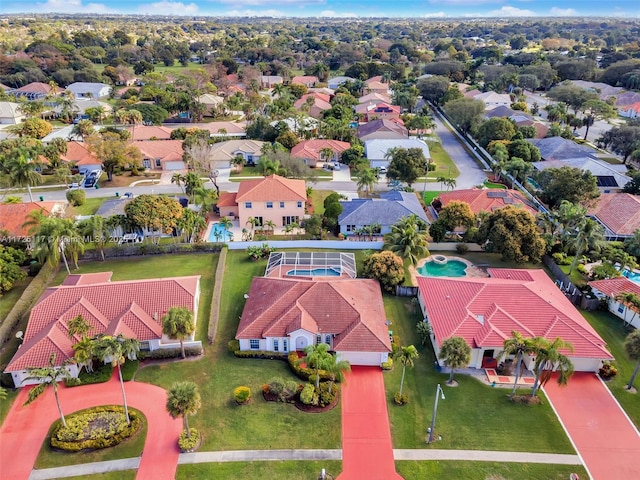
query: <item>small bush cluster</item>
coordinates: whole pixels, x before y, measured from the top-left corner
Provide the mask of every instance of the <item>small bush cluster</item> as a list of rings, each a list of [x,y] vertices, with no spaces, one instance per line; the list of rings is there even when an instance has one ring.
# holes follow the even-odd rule
[[[296,352],[290,352],[287,357],[289,365],[293,371],[301,380],[308,381],[311,379],[315,380],[316,373],[314,369],[298,365],[298,357]],[[331,377],[330,373],[324,370],[319,370],[320,381],[329,381]]]
[[[227,343],[227,347],[230,352],[234,353],[240,350],[240,345],[238,340],[234,339],[232,340],[231,340]]]
[[[588,275],[588,272],[585,265],[583,264],[578,264],[576,268],[576,270],[580,273],[584,275]]]
[[[382,363],[381,366],[382,370],[389,371],[393,369],[393,358],[390,356],[387,361]]]
[[[55,427],[50,439],[51,447],[69,451],[78,451],[86,449],[99,449],[113,446],[134,435],[138,430],[142,421],[141,416],[136,410],[129,410],[131,423],[127,425],[123,406],[98,406],[66,416],[67,427],[63,426],[61,422]]]
[[[552,257],[555,263],[559,265],[571,265],[572,261],[572,259],[568,257],[565,253],[562,252],[552,253]]]
[[[321,382],[319,388],[315,388],[315,384],[309,383],[305,385],[300,393],[300,400],[303,404],[324,407],[329,405],[335,401],[338,392],[338,388],[336,384],[331,382]]]
[[[108,382],[113,373],[113,366],[109,363],[94,368],[92,372],[88,372],[83,369],[79,374],[77,379],[72,379],[65,382],[66,387],[72,387],[80,385],[103,383]]]
[[[247,248],[247,252],[249,256],[252,260],[257,260],[270,257],[269,256],[274,250],[275,252],[275,248],[268,245],[268,243],[264,243],[260,246],[251,246]]]
[[[293,403],[301,389],[301,387],[294,381],[286,381],[279,377],[273,377],[266,386],[266,389],[265,393],[274,397],[275,397],[278,402]]]
[[[465,254],[468,253],[469,249],[469,247],[467,244],[463,243],[459,243],[457,244],[456,245],[456,249],[457,253],[461,254]]]
[[[612,363],[608,362],[604,362],[602,366],[600,367],[599,371],[599,375],[602,379],[607,380],[614,378],[617,374],[618,372],[616,367],[610,364]]]
[[[73,206],[80,206],[84,204],[86,200],[86,194],[84,190],[78,189],[73,190],[68,190],[66,193],[66,198],[69,203]]]
[[[245,350],[243,351],[239,350],[234,351],[234,355],[239,358],[249,358],[272,359],[277,359],[282,360],[286,359],[286,354],[277,352],[256,350]]]
[[[394,396],[394,403],[401,406],[407,404],[409,400],[408,399],[408,395],[403,393],[404,394],[400,394],[398,391]]]
[[[137,355],[140,360],[149,359],[160,359],[177,358],[182,356],[180,348],[165,348],[147,352],[139,352]],[[189,346],[185,348],[185,356],[198,356],[202,354],[202,347],[198,346]]]
[[[187,437],[187,431],[183,430],[180,435],[178,441],[178,446],[182,452],[188,452],[194,450],[198,444],[200,438],[199,435],[200,435],[197,429],[191,428],[190,431],[190,437]]]
[[[235,400],[238,404],[242,404],[246,403],[250,400],[251,396],[251,391],[249,387],[245,386],[239,386],[234,389],[234,396]]]

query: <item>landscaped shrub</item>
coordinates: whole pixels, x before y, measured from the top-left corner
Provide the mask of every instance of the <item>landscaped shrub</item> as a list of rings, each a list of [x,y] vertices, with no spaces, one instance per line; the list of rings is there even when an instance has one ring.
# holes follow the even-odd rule
[[[388,371],[392,370],[393,368],[393,358],[391,357],[389,357],[387,361],[382,363],[381,366],[383,370]]]
[[[136,355],[140,360],[149,359],[160,359],[177,358],[182,356],[180,348],[165,348],[147,352],[140,352]],[[198,346],[189,346],[185,348],[185,356],[198,356],[202,354],[202,347]]]
[[[338,391],[338,387],[335,383],[327,382],[321,382],[319,389],[319,405],[323,407],[331,404],[335,399]]]
[[[316,370],[314,369],[300,366],[298,363],[299,358],[296,352],[290,352],[287,357],[289,365],[297,377],[305,381],[309,381],[311,377],[315,383]],[[320,381],[329,381],[331,377],[330,373],[324,370],[319,370]]]
[[[565,253],[562,252],[552,253],[552,257],[555,263],[559,265],[569,265],[572,263],[572,259],[568,257]]]
[[[268,258],[271,252],[275,251],[275,248],[268,245],[268,243],[264,243],[260,246],[251,246],[247,248],[247,252],[252,260],[257,260],[265,258]]]
[[[277,401],[284,402],[293,402],[299,390],[299,385],[294,381],[289,380],[287,381],[279,377],[273,377],[268,384],[268,394],[276,397]]]
[[[277,352],[256,350],[246,350],[244,351],[238,350],[234,351],[234,355],[239,358],[252,358],[269,359],[273,359],[286,360],[286,354]]]
[[[84,369],[79,373],[77,381],[75,380],[65,382],[67,387],[71,387],[81,385],[104,383],[110,380],[113,373],[113,366],[109,363],[98,367],[95,364],[92,372],[88,372]]]
[[[319,401],[319,397],[315,390],[315,386],[311,383],[307,383],[303,388],[300,394],[300,400],[303,404],[308,405],[317,405]]]
[[[234,395],[235,401],[239,404],[243,404],[248,402],[251,396],[251,392],[249,387],[243,386],[239,386],[234,389]]]
[[[459,243],[457,244],[456,245],[456,249],[457,253],[461,254],[465,254],[468,253],[469,249],[469,247],[467,244],[463,243]]]
[[[67,428],[59,421],[52,433],[50,441],[52,447],[68,451],[78,451],[86,449],[99,449],[113,446],[134,435],[138,430],[142,421],[142,414],[130,408],[129,413],[131,424],[127,425],[123,407],[110,405],[94,407],[66,416]]]
[[[616,367],[610,364],[612,363],[609,362],[604,362],[602,366],[599,370],[599,375],[602,379],[607,380],[614,378],[617,374],[618,372]]]
[[[228,342],[227,347],[230,352],[234,353],[240,350],[240,345],[238,340],[234,339]]]
[[[588,272],[584,264],[578,264],[576,268],[576,270],[580,273],[584,275],[588,275]]]
[[[398,391],[394,396],[394,403],[398,405],[404,405],[408,403],[408,395],[403,393],[404,394],[400,394]]]
[[[74,190],[68,190],[66,193],[66,198],[69,203],[73,206],[80,206],[84,204],[86,200],[86,194],[84,190],[76,189]]]
[[[190,437],[187,437],[187,434],[186,430],[183,430],[180,435],[178,441],[178,446],[182,452],[186,452],[193,451],[196,447],[200,439],[200,435],[197,429],[190,428]]]

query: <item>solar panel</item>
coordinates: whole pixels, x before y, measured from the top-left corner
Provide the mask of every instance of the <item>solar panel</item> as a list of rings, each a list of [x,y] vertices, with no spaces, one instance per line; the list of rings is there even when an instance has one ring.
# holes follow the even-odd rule
[[[618,185],[614,177],[612,176],[598,176],[596,177],[597,181],[597,186],[600,187],[617,187]]]
[[[508,195],[509,194],[505,191],[491,191],[487,192],[487,197],[490,198],[506,198]]]
[[[514,199],[509,197],[503,199],[504,203],[510,205],[514,204]]]

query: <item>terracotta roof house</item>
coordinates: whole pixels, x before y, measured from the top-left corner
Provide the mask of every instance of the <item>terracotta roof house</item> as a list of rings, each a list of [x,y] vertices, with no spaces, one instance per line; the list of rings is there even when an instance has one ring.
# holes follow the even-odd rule
[[[211,154],[212,161],[221,166],[227,167],[236,156],[242,156],[247,165],[255,165],[259,160],[262,155],[262,149],[265,143],[257,140],[227,140],[229,141],[219,142],[212,145]]]
[[[386,155],[389,149],[394,148],[403,148],[407,149],[412,148],[420,148],[423,152],[427,160],[430,158],[429,148],[425,142],[421,140],[413,138],[406,138],[402,139],[377,139],[367,140],[364,142],[365,156],[370,162],[372,168],[388,167],[389,159],[385,158]]]
[[[391,347],[381,291],[378,281],[366,279],[319,280],[326,277],[314,277],[307,279],[255,277],[252,282],[235,337],[240,343],[240,350],[259,350],[285,353],[304,350],[307,346],[322,343],[328,344],[340,360],[346,360],[352,365],[379,366],[388,359]]]
[[[375,93],[371,93],[361,96],[358,100],[358,104],[369,103],[377,103],[384,102],[382,103],[392,104],[392,99],[388,94],[373,92]]]
[[[304,163],[311,168],[315,168],[318,162],[325,162],[340,161],[340,155],[351,146],[349,142],[345,142],[341,141],[324,139],[313,139],[303,141],[294,146],[291,151],[291,155],[294,157],[303,159]],[[323,158],[321,151],[328,148],[333,151],[333,156],[330,158]]]
[[[131,140],[137,142],[137,141],[154,140],[169,140],[171,137],[171,133],[174,129],[163,126],[149,125],[138,125],[134,126],[127,126],[126,129],[131,135]]]
[[[367,103],[362,103],[355,106],[355,112],[366,122],[372,121],[378,119],[384,119],[391,120],[400,118],[400,107],[398,106],[383,102],[373,104]]]
[[[598,297],[607,299],[608,308],[611,313],[637,329],[640,328],[640,315],[621,301],[614,300],[619,294],[628,293],[634,294],[640,296],[640,273],[625,271],[627,275],[635,275],[639,280],[632,281],[625,276],[589,282],[593,292]]]
[[[28,235],[28,228],[23,226],[31,212],[38,211],[42,212],[46,216],[62,216],[67,206],[67,202],[28,202],[26,203],[18,203],[14,204],[8,203],[0,203],[0,230],[9,237],[13,237],[20,240]]]
[[[339,202],[344,209],[337,219],[341,233],[346,236],[353,236],[364,227],[378,224],[380,227],[379,236],[390,232],[392,226],[404,217],[414,214],[429,224],[429,221],[422,206],[414,193],[405,192],[389,191],[380,194],[380,198],[365,198]]]
[[[50,95],[58,95],[64,90],[57,87],[52,88],[50,84],[42,82],[33,82],[11,91],[16,97],[24,97],[30,100],[41,100]]]
[[[306,193],[306,185],[304,180],[290,179],[276,175],[272,175],[264,178],[253,180],[247,180],[240,182],[237,193],[222,194],[217,204],[220,215],[237,219],[240,226],[244,226],[249,218],[252,217],[258,220],[258,225],[262,226],[267,221],[272,221],[278,227],[283,227],[292,223],[299,224],[305,213]]]
[[[640,197],[638,196],[626,193],[610,193],[602,194],[597,200],[597,204],[588,210],[587,215],[598,221],[605,228],[605,237],[608,241],[621,240],[632,237],[637,230],[640,230]]]
[[[285,81],[282,76],[274,75],[262,75],[260,78],[260,85],[262,89],[269,89],[274,87],[276,85],[281,84]]]
[[[620,108],[619,107],[618,112],[621,116],[629,118],[636,118],[640,116],[640,101]]]
[[[26,115],[22,112],[19,103],[2,101],[0,104],[0,125],[6,124],[11,125],[22,123],[26,119]]]
[[[604,341],[543,270],[493,269],[489,270],[490,278],[418,277],[418,300],[425,320],[433,329],[432,341],[437,357],[443,341],[454,336],[462,337],[472,349],[472,357],[468,367],[482,368],[487,359],[500,358],[505,340],[511,338],[511,331],[518,331],[525,337],[541,336],[551,340],[560,337],[573,344],[573,353],[567,351],[563,352],[572,362],[576,371],[596,372],[605,360],[613,359]],[[526,355],[523,362],[528,369],[532,368],[535,359]]]
[[[89,150],[89,145],[83,142],[71,141],[67,143],[67,152],[61,155],[61,159],[64,161],[73,163],[83,175],[92,171],[102,170],[102,162]]]
[[[371,79],[365,82],[364,91],[368,94],[375,93],[383,95],[389,95],[389,84],[378,81],[371,81],[374,79]]]
[[[237,122],[230,122],[223,121],[219,122],[212,122],[200,124],[190,124],[189,127],[209,130],[212,137],[244,138],[246,135],[246,124]]]
[[[622,107],[640,102],[640,93],[636,92],[623,92],[615,96],[616,100],[615,106]]]
[[[401,139],[408,138],[409,134],[408,130],[403,126],[393,121],[386,119],[380,118],[359,126],[357,136],[362,141],[377,139]]]
[[[535,216],[537,212],[536,208],[518,191],[509,189],[493,189],[473,188],[440,193],[437,198],[441,206],[437,209],[432,204],[429,209],[429,215],[432,221],[437,220],[439,210],[453,201],[464,202],[468,204],[472,212],[476,215],[481,212],[492,212],[498,209],[513,205],[523,208]]]
[[[324,111],[329,109],[332,107],[329,101],[330,100],[328,95],[319,93],[309,93],[304,95],[293,104],[296,110],[304,110],[308,105],[308,115],[314,118],[321,118]],[[312,103],[307,103],[308,98],[313,99]]]
[[[90,82],[76,82],[67,86],[66,90],[74,94],[75,98],[80,98],[97,99],[109,96],[112,87],[104,83]]]
[[[293,84],[297,84],[306,86],[307,88],[311,88],[315,86],[319,81],[318,77],[316,76],[294,76],[291,81],[290,83]]]
[[[184,170],[186,166],[183,160],[182,140],[143,140],[135,142],[135,146],[139,149],[142,155],[143,166],[148,169],[159,169],[165,171]]]
[[[141,341],[141,350],[152,351],[161,348],[176,348],[179,344],[178,340],[168,338],[162,334],[161,319],[172,306],[185,307],[194,312],[194,318],[197,318],[200,291],[199,276],[111,282],[111,272],[89,274],[69,275],[61,286],[48,288],[31,311],[22,345],[4,370],[11,374],[16,388],[38,382],[27,380],[27,368],[46,366],[51,353],[56,353],[56,366],[60,367],[75,355],[71,346],[79,340],[79,335],[69,339],[67,323],[79,315],[90,325],[89,336],[100,334],[115,336],[121,334]],[[76,364],[65,367],[76,378],[81,368]],[[200,343],[190,338],[184,345],[195,345]]]

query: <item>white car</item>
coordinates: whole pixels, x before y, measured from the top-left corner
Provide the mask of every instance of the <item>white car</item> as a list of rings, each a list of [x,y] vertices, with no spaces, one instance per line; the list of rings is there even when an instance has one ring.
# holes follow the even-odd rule
[[[378,169],[381,175],[382,174],[386,174],[387,172],[387,168],[385,167],[379,167],[379,169]]]

